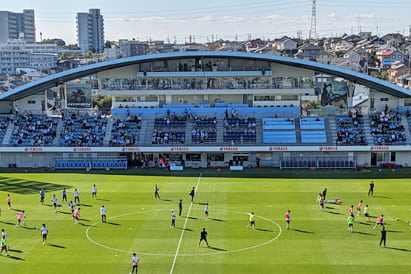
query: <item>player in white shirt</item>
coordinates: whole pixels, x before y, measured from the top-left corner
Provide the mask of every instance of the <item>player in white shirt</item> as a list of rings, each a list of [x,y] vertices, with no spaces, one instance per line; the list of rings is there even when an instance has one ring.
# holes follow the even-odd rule
[[[42,244],[45,245],[46,243],[48,233],[48,229],[45,224],[42,224],[42,227],[40,228],[42,237]]]
[[[103,204],[101,208],[100,207],[100,212],[103,224],[105,221],[106,223],[106,209]]]
[[[138,271],[139,257],[135,254],[137,253],[133,253],[132,262],[132,272],[131,270],[130,274],[134,273],[134,270],[136,274]]]
[[[2,239],[7,239],[7,234],[3,228],[2,231]]]
[[[209,207],[208,203],[205,203],[204,210],[205,218],[208,218],[209,212]]]
[[[74,203],[76,203],[80,204],[80,202],[79,193],[77,189],[76,188],[73,192],[74,199]]]
[[[96,199],[97,192],[97,188],[95,184],[93,184],[92,189],[92,198]]]
[[[57,198],[54,193],[53,196],[51,199],[52,205],[53,203],[54,213],[57,213],[57,208],[56,210],[57,204]]]
[[[176,215],[173,209],[171,211],[171,224],[170,228],[175,228],[175,225]]]

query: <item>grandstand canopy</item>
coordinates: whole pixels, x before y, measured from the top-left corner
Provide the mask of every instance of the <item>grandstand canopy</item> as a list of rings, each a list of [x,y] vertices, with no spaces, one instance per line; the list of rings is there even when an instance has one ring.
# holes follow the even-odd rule
[[[11,90],[0,95],[0,101],[15,101],[59,85],[72,80],[100,72],[136,64],[152,61],[181,58],[206,57],[244,59],[248,59],[272,62],[285,65],[313,70],[314,71],[328,74],[343,78],[381,92],[400,98],[411,97],[411,91],[389,82],[360,73],[337,67],[315,62],[287,57],[271,55],[250,53],[236,52],[204,51],[197,52],[178,52],[136,56],[97,63],[80,67],[48,76],[39,80],[28,83]]]

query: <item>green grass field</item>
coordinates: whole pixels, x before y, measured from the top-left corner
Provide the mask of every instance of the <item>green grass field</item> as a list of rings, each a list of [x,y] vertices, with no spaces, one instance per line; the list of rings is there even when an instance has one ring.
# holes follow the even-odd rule
[[[186,176],[168,176],[180,174],[151,170],[142,175],[59,173],[0,173],[0,206],[2,210],[0,227],[7,231],[11,257],[0,256],[0,273],[129,273],[131,269],[131,252],[137,252],[140,258],[139,273],[213,273],[411,273],[411,178],[379,178],[376,173],[374,197],[366,197],[371,176],[358,176],[352,171],[347,176],[337,175],[338,171],[329,172],[328,176],[307,172],[296,178],[255,178],[252,173],[220,173],[204,172],[200,178],[200,170],[187,171]],[[373,230],[375,216],[369,225],[363,216],[356,217],[353,234],[347,231],[346,219],[350,205],[356,205],[361,198],[369,206],[370,216],[384,214],[387,225],[387,248],[378,248],[380,228]],[[50,201],[52,194],[56,194],[60,202],[63,186],[69,190],[69,201],[74,187],[80,191],[82,224],[76,226],[65,203],[55,214]],[[327,205],[326,211],[320,211],[315,197],[327,186],[327,199],[342,199],[343,205]],[[177,217],[175,229],[170,228],[171,209],[178,211],[178,199],[183,199],[183,217]],[[26,226],[16,228],[16,215],[19,209],[27,212]],[[49,229],[48,244],[43,247],[39,228],[44,222]],[[248,220],[247,212],[255,211],[257,230],[247,228]],[[204,243],[198,247],[200,232],[203,227],[208,231],[209,249]],[[284,214],[290,208],[292,216],[291,229],[285,230]],[[107,223],[101,223],[99,210],[102,204],[107,208]],[[39,191],[43,186],[46,190],[46,205],[39,205]],[[197,186],[196,203],[191,204],[188,193],[193,186]],[[156,182],[160,186],[161,200],[154,200],[153,187]],[[94,183],[98,187],[98,199],[91,199],[91,188]],[[205,220],[203,210],[205,201],[209,203],[210,218]],[[13,209],[7,210],[6,198],[8,193],[12,196]]]

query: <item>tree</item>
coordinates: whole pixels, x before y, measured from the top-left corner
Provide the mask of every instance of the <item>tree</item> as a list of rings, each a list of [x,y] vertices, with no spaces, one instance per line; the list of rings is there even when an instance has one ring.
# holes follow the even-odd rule
[[[110,96],[94,95],[93,98],[93,106],[97,106],[99,108],[97,109],[108,111],[111,109],[112,103],[112,97]]]

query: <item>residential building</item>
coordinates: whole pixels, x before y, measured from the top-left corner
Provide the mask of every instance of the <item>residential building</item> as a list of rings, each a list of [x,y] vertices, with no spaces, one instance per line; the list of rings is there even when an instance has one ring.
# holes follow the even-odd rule
[[[329,64],[329,63],[333,57],[332,54],[323,50],[319,47],[315,45],[311,44],[307,44],[300,47],[299,46],[298,52],[293,56],[298,59],[302,59],[319,62],[322,63]]]
[[[37,43],[35,44],[27,43],[21,40],[12,40],[4,44],[0,44],[0,74],[11,74],[13,75],[17,73],[16,70],[18,68],[31,68],[40,70],[53,68],[53,67],[57,66],[58,59],[57,48],[57,44],[43,44]]]
[[[394,63],[398,62],[399,63],[404,63],[406,58],[405,54],[400,51],[396,50],[394,51],[385,51],[378,55],[378,59],[380,62],[380,68],[382,68],[384,70],[388,68]]]
[[[103,17],[100,13],[100,9],[90,9],[88,13],[77,13],[77,34],[78,44],[81,50],[94,52],[98,53],[103,52],[104,46],[104,21]]]
[[[149,48],[147,43],[144,43],[132,40],[132,41],[127,40],[125,41],[120,41],[120,55],[122,58],[140,55],[146,55]]]
[[[10,39],[14,39],[23,38],[26,42],[31,43],[36,43],[35,24],[34,10],[23,10],[22,14],[8,11],[0,11],[0,43],[6,43]]]

